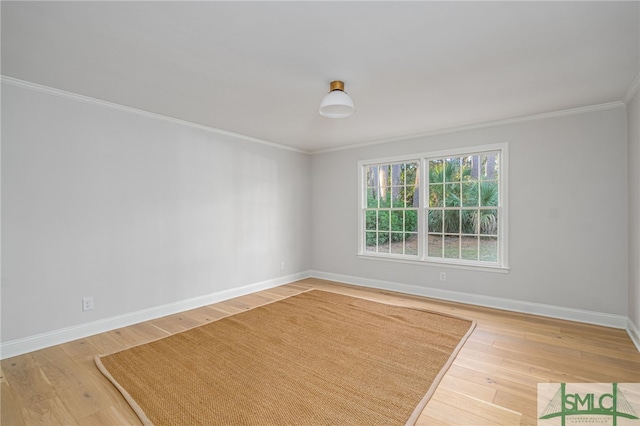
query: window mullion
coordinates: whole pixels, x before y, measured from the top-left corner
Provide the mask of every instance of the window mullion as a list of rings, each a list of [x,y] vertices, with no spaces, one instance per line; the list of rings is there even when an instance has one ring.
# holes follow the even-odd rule
[[[428,189],[429,185],[428,170],[428,162],[426,158],[422,157],[420,160],[420,180],[418,210],[418,245],[419,255],[421,260],[426,260],[428,252],[427,250],[428,238],[428,222],[426,217],[428,214]]]

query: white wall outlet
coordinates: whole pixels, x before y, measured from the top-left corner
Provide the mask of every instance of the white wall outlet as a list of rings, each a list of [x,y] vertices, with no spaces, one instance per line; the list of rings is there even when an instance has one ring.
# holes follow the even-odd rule
[[[282,261],[280,263],[280,270],[283,271],[284,271],[285,267],[285,263],[286,262]]]
[[[442,281],[446,281],[446,272],[440,272],[440,280]]]
[[[82,309],[83,313],[85,311],[93,310],[94,306],[93,301],[93,297],[84,297],[82,300]]]

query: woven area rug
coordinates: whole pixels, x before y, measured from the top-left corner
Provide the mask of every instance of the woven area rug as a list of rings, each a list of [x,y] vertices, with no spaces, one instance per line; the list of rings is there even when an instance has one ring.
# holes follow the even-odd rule
[[[119,389],[145,425],[401,425],[414,424],[442,376],[474,327],[472,321],[405,307],[400,307],[318,290],[311,290],[152,342],[106,356],[96,357],[97,368]]]

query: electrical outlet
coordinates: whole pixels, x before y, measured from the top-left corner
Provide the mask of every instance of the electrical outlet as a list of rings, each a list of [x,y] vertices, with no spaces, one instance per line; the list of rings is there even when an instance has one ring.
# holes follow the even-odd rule
[[[93,310],[94,306],[93,301],[93,297],[84,297],[82,300],[82,311],[88,311]]]
[[[446,273],[444,272],[440,272],[440,280],[442,281],[446,281]]]
[[[285,267],[285,262],[283,261],[281,261],[280,266],[280,270],[283,271],[284,271]]]

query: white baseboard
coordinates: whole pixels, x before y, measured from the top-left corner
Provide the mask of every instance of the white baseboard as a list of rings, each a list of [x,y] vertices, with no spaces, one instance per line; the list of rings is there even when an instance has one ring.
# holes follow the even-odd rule
[[[312,270],[251,284],[234,289],[230,289],[126,314],[9,341],[0,343],[0,360],[48,347],[142,322],[204,306],[311,277],[371,288],[392,291],[426,297],[530,314],[606,326],[626,330],[640,352],[640,329],[628,318],[623,316],[523,301],[425,287]]]
[[[414,295],[487,307],[554,318],[599,325],[628,330],[629,319],[624,316],[576,309],[552,305],[543,304],[475,294],[418,286],[399,283],[317,271],[310,271],[310,276],[316,278],[323,279],[372,288],[399,292]]]
[[[0,360],[93,335],[109,331],[134,324],[208,305],[244,295],[290,283],[309,277],[309,271],[294,274],[213,293],[130,313],[43,333],[0,343]]]
[[[640,328],[635,324],[633,322],[629,317],[627,320],[627,325],[626,330],[634,344],[640,353]]]

